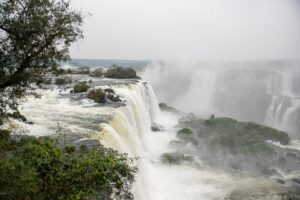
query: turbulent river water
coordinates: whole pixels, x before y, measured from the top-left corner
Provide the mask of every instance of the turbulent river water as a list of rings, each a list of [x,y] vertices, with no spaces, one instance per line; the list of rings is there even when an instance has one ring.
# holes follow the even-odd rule
[[[172,151],[172,147],[168,145],[176,137],[177,125],[180,114],[160,110],[157,98],[150,84],[144,81],[102,79],[79,76],[74,79],[86,80],[93,79],[92,87],[111,88],[122,98],[123,103],[107,103],[103,105],[99,105],[79,94],[70,93],[73,87],[65,86],[49,86],[36,90],[42,98],[29,97],[22,105],[21,111],[33,124],[16,123],[26,134],[43,135],[50,135],[55,134],[55,129],[59,126],[64,128],[66,133],[72,138],[74,143],[91,139],[96,139],[106,146],[128,154],[131,157],[136,158],[136,163],[139,169],[133,189],[135,199],[142,200],[200,200],[225,199],[230,192],[238,188],[256,188],[256,192],[269,192],[282,190],[281,186],[266,178],[250,178],[230,175],[224,172],[218,172],[208,168],[200,168],[190,165],[171,165],[163,164],[160,158],[161,154]],[[211,114],[213,105],[210,105],[215,92],[216,74],[210,71],[198,71],[193,77],[190,84],[198,86],[187,89],[183,98],[186,103],[186,108],[190,109],[199,93],[206,94],[203,98],[198,109],[187,110]],[[267,91],[271,98],[271,104],[267,109],[268,116],[265,122],[272,125],[283,123],[285,119],[282,115],[291,115],[295,109],[299,106],[297,98],[283,88],[279,92],[270,86]],[[280,96],[291,98],[290,106],[285,110],[286,114],[277,114],[283,105],[284,98]],[[269,80],[273,85],[277,75],[281,77],[281,73],[276,73]],[[289,148],[300,148],[296,141]],[[153,126],[162,127],[159,131],[152,131]],[[271,198],[276,200],[276,195]],[[181,89],[176,92],[181,93]]]

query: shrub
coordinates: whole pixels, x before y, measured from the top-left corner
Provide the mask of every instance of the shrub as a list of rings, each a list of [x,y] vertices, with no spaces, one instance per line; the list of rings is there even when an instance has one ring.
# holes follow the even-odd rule
[[[74,92],[77,93],[87,92],[87,91],[90,87],[85,83],[87,82],[80,82],[76,84],[75,84],[74,88]]]
[[[73,153],[68,153],[59,149],[51,139],[47,138],[24,137],[18,142],[9,139],[0,150],[0,186],[1,199],[31,199],[35,200],[44,199],[105,199],[109,200],[116,199],[133,199],[133,195],[130,191],[136,169],[129,161],[126,155],[122,155],[110,149],[102,148],[89,150],[85,148],[85,152],[77,151]],[[70,147],[69,150],[73,151],[75,147]]]
[[[114,94],[115,93],[113,89],[109,88],[104,89],[104,91],[108,93],[113,93]]]
[[[62,85],[70,83],[72,83],[72,81],[71,77],[66,76],[64,77],[59,77],[55,79],[55,84],[58,85]]]
[[[70,153],[74,153],[76,151],[76,147],[74,146],[65,146],[64,148],[64,152],[70,154]]]
[[[185,128],[182,129],[177,132],[177,137],[181,139],[190,139],[193,134],[194,133],[190,130],[191,129]]]
[[[126,79],[135,78],[139,78],[136,74],[135,70],[131,69],[132,68],[127,68],[114,65],[106,71],[105,76],[105,77],[109,78]]]
[[[98,69],[96,69],[90,73],[91,76],[96,77],[100,77],[104,74],[102,69],[100,68]]]
[[[57,67],[53,67],[51,70],[52,73],[57,76],[60,75],[65,74],[65,70],[63,68]]]
[[[121,100],[119,96],[111,94],[110,92],[108,95],[107,93],[107,99],[108,99],[113,102],[121,102]]]
[[[45,84],[49,84],[47,85],[52,84],[52,79],[50,78],[45,78],[42,83]]]
[[[99,103],[105,103],[106,101],[106,93],[101,90],[103,89],[98,88],[100,89],[92,90],[88,93],[87,98],[94,100],[94,102]]]
[[[185,156],[183,153],[179,152],[173,152],[171,153],[165,153],[161,155],[161,159],[163,163],[170,164],[181,164],[183,162],[189,162],[193,161],[193,158],[189,156]]]
[[[73,73],[80,74],[90,74],[90,68],[85,66],[81,67],[77,68],[79,69],[73,71]]]

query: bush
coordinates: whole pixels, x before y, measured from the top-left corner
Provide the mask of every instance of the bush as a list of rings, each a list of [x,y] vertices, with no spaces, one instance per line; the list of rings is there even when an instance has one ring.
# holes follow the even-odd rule
[[[107,99],[108,99],[113,102],[121,102],[121,100],[119,96],[111,94],[110,92],[108,95],[107,93]]]
[[[106,93],[101,90],[103,89],[98,88],[100,89],[92,90],[88,93],[87,98],[94,100],[94,102],[99,103],[105,103],[106,101]]]
[[[187,139],[192,138],[190,137],[194,134],[193,133],[190,129],[186,128],[184,128],[182,129],[177,132],[177,137],[181,139]]]
[[[68,153],[59,149],[51,139],[45,138],[24,137],[18,142],[9,139],[0,150],[0,199],[31,199],[35,200],[44,199],[105,199],[109,200],[116,199],[133,199],[133,195],[130,191],[136,169],[129,161],[126,155],[121,155],[110,149],[102,148],[89,150],[85,148],[85,152],[77,151],[73,153]],[[73,152],[75,147],[67,148]]]
[[[107,88],[103,90],[105,91],[105,92],[114,94],[115,93],[113,89],[109,88]]]
[[[124,79],[139,78],[136,74],[135,70],[131,69],[132,68],[127,68],[114,65],[109,68],[105,74],[105,77],[110,78]]]
[[[96,69],[90,73],[91,76],[96,77],[100,77],[104,74],[102,69],[100,68],[98,69]]]
[[[209,119],[205,120],[194,117],[180,120],[180,127],[190,127],[191,129],[184,128],[178,131],[177,137],[182,145],[177,145],[176,149],[181,150],[185,153],[194,155],[201,158],[202,164],[219,169],[237,172],[249,175],[263,175],[270,176],[270,174],[276,174],[276,169],[283,171],[289,171],[297,170],[298,160],[291,157],[286,156],[286,152],[290,151],[286,148],[284,151],[275,145],[271,144],[266,141],[272,141],[277,142],[283,145],[289,144],[290,139],[287,133],[268,127],[250,122],[240,122],[230,118],[223,117],[219,118],[212,115]],[[186,145],[190,148],[185,148]],[[192,148],[194,150],[190,153]]]
[[[64,148],[64,152],[70,154],[70,153],[74,153],[76,151],[76,147],[74,146],[65,146]]]
[[[52,73],[57,76],[60,75],[65,74],[65,70],[63,68],[57,67],[53,67],[51,70]]]
[[[85,83],[87,82],[80,82],[76,84],[75,84],[74,88],[74,92],[77,93],[87,92],[87,91],[90,87]]]
[[[166,153],[162,154],[160,158],[161,158],[162,162],[168,164],[181,164],[183,162],[189,162],[193,161],[193,158],[189,156],[187,156],[180,152],[173,152],[171,153]]]
[[[84,67],[80,67],[76,70],[73,71],[73,73],[78,74],[90,74],[90,68],[85,66]]]
[[[72,83],[72,81],[71,77],[66,77],[68,76],[64,77],[59,77],[55,79],[55,84],[58,85],[62,85]]]

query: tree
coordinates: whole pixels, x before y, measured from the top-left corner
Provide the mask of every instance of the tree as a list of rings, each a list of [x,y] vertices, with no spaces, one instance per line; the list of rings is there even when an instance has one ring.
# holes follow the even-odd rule
[[[82,37],[82,32],[81,28],[82,22],[82,17],[80,12],[70,8],[69,2],[64,0],[2,0],[0,3],[0,115],[4,115],[9,110],[17,110],[18,100],[27,94],[31,85],[41,79],[46,72],[52,67],[58,66],[59,62],[64,61],[69,59],[69,48],[71,44]]]
[[[80,146],[80,148],[73,146],[66,146],[62,149],[58,147],[52,139],[45,137],[38,138],[32,137],[22,137],[18,140],[14,140],[6,130],[0,130],[0,199],[13,200],[17,199],[22,200],[32,199],[32,200],[55,199],[85,199],[102,200],[123,199],[130,200],[134,198],[131,192],[131,188],[137,169],[132,160],[128,160],[127,155],[119,153],[111,149],[105,148],[100,144],[92,148],[85,146]]]

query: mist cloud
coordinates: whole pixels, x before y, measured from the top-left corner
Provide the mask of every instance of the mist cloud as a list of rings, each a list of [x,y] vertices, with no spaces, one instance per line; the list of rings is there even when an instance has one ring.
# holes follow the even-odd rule
[[[300,44],[300,5],[296,0],[84,0],[73,0],[73,5],[77,8],[82,9],[84,13],[91,12],[92,16],[86,17],[85,32],[85,39],[73,46],[71,50],[72,57],[83,58],[105,58],[128,59],[145,59],[222,60],[279,59],[293,58],[299,60]]]

